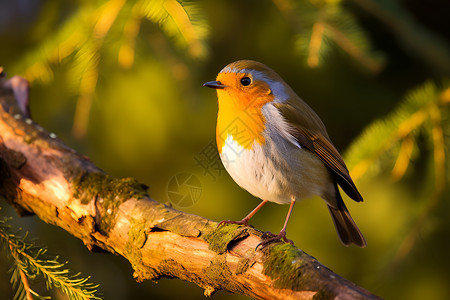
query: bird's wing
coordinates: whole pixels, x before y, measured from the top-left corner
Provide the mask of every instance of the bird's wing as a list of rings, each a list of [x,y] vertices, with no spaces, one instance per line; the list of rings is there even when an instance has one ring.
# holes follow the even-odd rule
[[[363,201],[362,197],[358,191],[341,156],[328,137],[325,127],[316,114],[311,110],[306,110],[302,107],[301,113],[308,111],[310,118],[304,118],[308,120],[299,120],[299,118],[294,116],[298,116],[298,110],[295,114],[292,110],[297,108],[293,106],[284,104],[277,106],[281,113],[292,127],[292,132],[291,133],[300,144],[302,146],[318,156],[321,160],[332,172],[337,182],[349,197],[358,202]]]

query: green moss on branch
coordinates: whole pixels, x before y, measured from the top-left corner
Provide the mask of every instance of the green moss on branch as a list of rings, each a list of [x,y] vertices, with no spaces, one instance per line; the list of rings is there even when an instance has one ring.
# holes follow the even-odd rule
[[[99,230],[103,233],[108,232],[108,229],[113,227],[115,222],[115,214],[118,207],[124,202],[132,198],[139,199],[148,196],[147,191],[148,187],[132,178],[127,178],[119,179],[102,172],[89,172],[77,177],[72,183],[73,187],[73,194],[74,198],[80,199],[82,204],[88,204],[91,200],[96,200],[96,205],[102,216],[99,226]]]

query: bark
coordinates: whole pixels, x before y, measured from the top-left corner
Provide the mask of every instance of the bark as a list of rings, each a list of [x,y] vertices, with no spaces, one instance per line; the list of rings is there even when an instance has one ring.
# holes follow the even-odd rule
[[[260,299],[373,299],[379,298],[334,273],[315,259],[296,247],[282,242],[256,248],[261,241],[261,232],[250,227],[227,225],[217,228],[217,223],[202,217],[185,213],[153,200],[149,197],[147,187],[131,178],[119,179],[107,174],[96,166],[86,157],[74,151],[33,121],[28,114],[28,85],[23,78],[14,77],[7,81],[2,74],[0,81],[0,193],[21,215],[34,214],[46,222],[61,227],[82,241],[91,250],[103,250],[123,256],[133,265],[135,280],[156,280],[162,277],[177,278],[195,283],[205,289],[205,295],[209,296],[219,289]]]

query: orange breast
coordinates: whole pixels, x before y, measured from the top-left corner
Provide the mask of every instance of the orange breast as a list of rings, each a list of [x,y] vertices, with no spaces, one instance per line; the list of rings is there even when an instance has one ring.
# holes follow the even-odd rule
[[[219,106],[216,133],[216,137],[219,153],[222,153],[222,149],[228,136],[231,135],[236,142],[245,149],[250,149],[255,141],[260,144],[266,143],[263,134],[265,127],[265,118],[262,112],[262,108],[264,104],[273,100],[273,97],[266,83],[261,82],[255,89],[244,90],[237,88],[228,88],[222,90],[218,90]],[[220,82],[224,82],[223,77]]]

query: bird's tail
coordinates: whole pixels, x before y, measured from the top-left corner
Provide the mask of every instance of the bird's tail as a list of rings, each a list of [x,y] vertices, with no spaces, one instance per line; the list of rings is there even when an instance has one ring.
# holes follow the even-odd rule
[[[342,243],[346,246],[348,246],[352,243],[362,248],[364,248],[367,244],[365,239],[352,218],[339,194],[338,196],[339,209],[337,209],[328,205],[328,208],[332,217],[334,224],[340,239]]]

